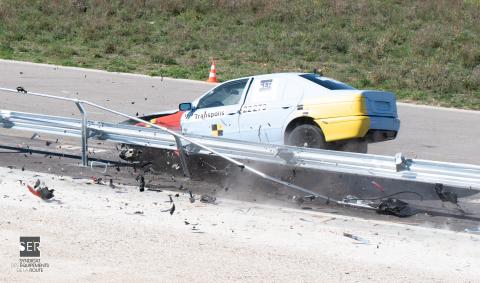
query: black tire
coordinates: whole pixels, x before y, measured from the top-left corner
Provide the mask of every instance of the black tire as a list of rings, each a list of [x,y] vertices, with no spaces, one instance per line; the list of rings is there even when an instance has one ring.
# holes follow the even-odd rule
[[[325,140],[325,138],[320,128],[317,126],[309,124],[303,124],[305,125],[300,125],[294,128],[289,135],[287,139],[287,145],[302,147],[316,148],[323,149],[329,149],[329,145]]]

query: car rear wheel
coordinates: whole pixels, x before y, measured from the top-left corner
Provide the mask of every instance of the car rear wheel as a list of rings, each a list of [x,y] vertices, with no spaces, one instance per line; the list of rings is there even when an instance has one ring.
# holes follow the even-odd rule
[[[321,130],[318,126],[307,124],[303,124],[305,125],[300,125],[294,128],[289,135],[287,139],[287,145],[291,145],[293,146],[314,148],[327,149],[329,148],[328,144],[325,140],[324,136]]]

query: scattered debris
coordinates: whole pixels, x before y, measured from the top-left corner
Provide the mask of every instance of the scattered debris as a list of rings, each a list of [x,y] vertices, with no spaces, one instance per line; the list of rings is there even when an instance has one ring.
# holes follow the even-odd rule
[[[439,198],[442,202],[450,202],[454,204],[458,204],[458,198],[457,194],[451,191],[448,191],[444,189],[443,184],[439,183],[438,183],[436,184],[435,185],[435,191]]]
[[[381,201],[378,205],[376,212],[380,214],[389,214],[394,215],[400,217],[408,217],[413,215],[419,212],[418,210],[414,210],[410,207],[408,203],[398,199],[394,198],[388,198],[386,199]]]
[[[46,146],[50,146],[52,142],[48,141],[46,141],[45,144]]]
[[[44,200],[48,200],[54,197],[54,193],[53,195],[54,190],[52,189],[48,189],[48,187],[42,184],[41,183],[40,179],[37,179],[35,183],[33,185],[31,184],[27,184],[27,187],[32,194],[39,197]]]
[[[98,178],[94,176],[92,176],[91,179],[94,184],[101,185],[107,185],[102,181],[104,180],[100,177]],[[89,184],[91,183],[86,183]]]
[[[145,213],[142,211],[135,211],[134,214],[142,215]]]
[[[358,243],[368,245],[369,243],[369,241],[360,237],[354,235],[349,233],[344,232],[343,235],[344,236],[352,239],[358,242]]]
[[[174,215],[173,214],[175,210],[175,204],[173,203],[171,208],[170,211],[170,215]]]
[[[30,140],[31,138],[32,140],[36,138],[36,137],[40,137],[41,136],[37,133],[35,133],[31,136]]]
[[[172,195],[168,195],[169,199],[168,201],[165,202],[173,203]]]
[[[184,220],[185,225],[190,225],[190,222],[189,222],[185,220],[185,222]]]
[[[211,196],[207,194],[205,194],[201,196],[200,201],[203,203],[215,203],[216,199],[214,196]]]
[[[189,199],[191,203],[194,203],[195,201],[195,199],[193,195],[191,190],[189,190]]]
[[[145,188],[145,180],[143,175],[139,175],[136,177],[136,181],[140,183],[139,186],[139,188],[140,192],[144,192]]]
[[[17,92],[26,93],[27,93],[27,90],[20,86],[16,88]]]

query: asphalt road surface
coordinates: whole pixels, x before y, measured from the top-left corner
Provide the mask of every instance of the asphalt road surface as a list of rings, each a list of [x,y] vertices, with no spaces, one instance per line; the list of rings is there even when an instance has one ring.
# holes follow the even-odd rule
[[[212,88],[212,84],[202,82],[155,77],[132,74],[112,73],[95,70],[0,60],[0,87],[13,88],[21,86],[30,91],[85,99],[132,115],[149,113],[177,108],[180,102],[190,101]],[[415,105],[400,103],[398,109],[401,125],[399,136],[392,141],[370,145],[369,153],[389,155],[401,152],[409,158],[414,158],[475,164],[480,164],[480,112]],[[71,103],[28,97],[0,92],[0,109],[4,109],[64,116],[78,116],[78,109]],[[117,121],[124,119],[94,109],[88,111],[90,119]],[[0,135],[11,135],[7,130],[0,129]]]

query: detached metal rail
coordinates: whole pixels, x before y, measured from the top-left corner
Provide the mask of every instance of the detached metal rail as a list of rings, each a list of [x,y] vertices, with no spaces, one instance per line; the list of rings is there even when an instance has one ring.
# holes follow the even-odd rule
[[[450,186],[480,190],[480,166],[474,165],[413,159],[407,159],[400,154],[393,156],[386,156],[333,151],[277,145],[273,145],[192,135],[183,135],[162,127],[122,113],[86,101],[33,93],[20,93],[72,101],[78,105],[82,115],[82,119],[53,116],[4,110],[0,110],[0,127],[67,136],[78,137],[82,139],[82,153],[84,165],[87,165],[87,152],[88,139],[108,140],[114,142],[173,150],[179,148],[183,168],[186,169],[185,154],[215,154],[251,172],[269,180],[281,184],[310,195],[327,199],[328,198],[308,190],[270,176],[244,164],[238,160],[250,160],[296,167],[368,176],[429,183],[440,183]],[[148,124],[154,128],[149,128],[87,120],[81,104],[87,104],[130,119]],[[17,92],[17,90],[6,89],[0,88],[2,91]],[[187,142],[182,144],[182,140]]]

